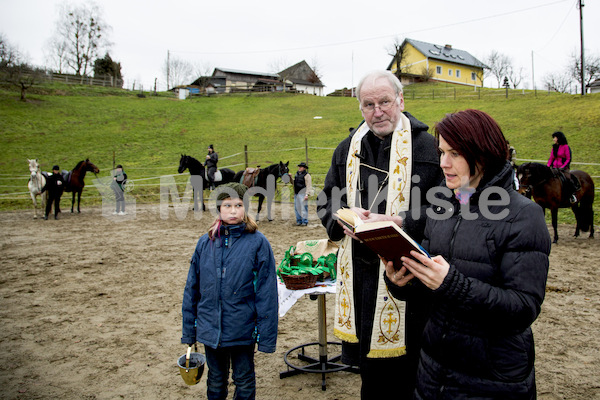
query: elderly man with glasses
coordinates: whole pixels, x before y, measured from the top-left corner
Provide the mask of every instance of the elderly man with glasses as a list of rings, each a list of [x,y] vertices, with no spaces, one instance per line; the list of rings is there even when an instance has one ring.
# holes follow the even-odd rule
[[[408,304],[391,296],[388,287],[391,283],[385,276],[385,269],[379,257],[355,237],[350,230],[337,221],[335,213],[340,207],[351,207],[365,221],[393,220],[418,242],[422,241],[428,203],[426,196],[428,190],[440,183],[442,178],[435,139],[427,132],[429,127],[404,110],[405,106],[401,82],[390,71],[374,71],[362,78],[357,87],[357,98],[364,121],[339,144],[334,152],[323,190],[318,199],[318,214],[331,239],[335,241],[342,240],[338,256],[338,272],[334,326],[334,334],[342,340],[342,363],[359,366],[362,380],[361,399],[369,398],[374,393],[402,399],[411,399],[419,354],[421,334],[428,315],[428,304]],[[419,284],[415,284],[415,290],[420,290]]]

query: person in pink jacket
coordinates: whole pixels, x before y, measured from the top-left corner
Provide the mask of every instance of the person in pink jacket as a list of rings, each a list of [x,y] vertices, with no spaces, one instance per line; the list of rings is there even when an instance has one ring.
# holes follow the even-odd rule
[[[570,169],[571,157],[571,150],[568,144],[567,140],[565,136],[562,132],[558,131],[552,134],[554,144],[553,144],[550,157],[546,166],[550,167],[564,169]]]
[[[548,167],[569,171],[570,167],[572,153],[564,133],[557,131],[552,134],[554,143],[552,148],[550,157],[547,164]],[[566,177],[563,170],[561,171],[564,178],[563,183],[565,192],[569,195],[569,201],[573,204],[578,201],[576,194],[580,187],[579,182],[575,176],[569,173]]]

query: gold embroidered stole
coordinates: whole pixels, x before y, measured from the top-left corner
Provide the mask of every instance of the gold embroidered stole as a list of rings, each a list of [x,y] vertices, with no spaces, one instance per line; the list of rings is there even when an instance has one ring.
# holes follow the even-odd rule
[[[400,356],[406,354],[405,337],[405,320],[406,308],[405,302],[392,298],[383,279],[384,264],[380,262],[375,314],[368,358],[384,358]],[[400,120],[391,141],[386,211],[386,215],[397,215],[401,212],[409,210],[410,187],[412,172],[412,150],[410,120],[402,113]],[[334,334],[342,340],[353,343],[358,342],[356,331],[353,284],[352,239],[345,235],[340,247],[338,257],[338,275],[336,283],[336,302],[334,322]],[[346,182],[348,206],[352,207],[356,204],[357,186],[360,179],[360,161],[354,154],[360,154],[362,138],[370,131],[365,122],[354,135],[351,141],[346,164]]]

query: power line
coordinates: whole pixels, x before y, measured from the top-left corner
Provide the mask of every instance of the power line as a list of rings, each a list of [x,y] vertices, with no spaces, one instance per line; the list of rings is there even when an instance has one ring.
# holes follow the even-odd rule
[[[443,25],[415,30],[401,33],[403,35],[395,34],[391,34],[367,38],[340,42],[283,49],[257,50],[222,52],[207,52],[185,51],[173,51],[182,54],[215,55],[230,55],[253,54],[258,54],[293,51],[304,50],[328,47],[334,47],[344,45],[371,41],[400,36],[406,36],[410,34],[418,33],[455,26],[501,17],[507,16],[566,2],[567,0],[559,0],[553,2],[525,8],[517,10],[471,19]]]
[[[543,51],[548,45],[554,41],[554,39],[558,34],[561,30],[563,26],[566,22],[571,14],[572,11],[574,7],[570,7],[569,10],[564,19],[555,32],[545,45],[541,47],[539,51]],[[579,0],[577,0],[574,4],[578,3]]]

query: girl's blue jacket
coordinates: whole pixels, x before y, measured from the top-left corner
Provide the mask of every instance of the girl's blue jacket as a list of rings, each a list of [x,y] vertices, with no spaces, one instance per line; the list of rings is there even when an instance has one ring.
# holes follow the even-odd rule
[[[240,345],[248,345],[258,341],[258,351],[269,353],[275,352],[278,326],[278,300],[275,261],[270,244],[261,232],[250,233],[245,230],[245,224],[235,225],[223,226],[214,241],[209,239],[208,234],[203,235],[199,240],[192,258],[183,297],[182,308],[183,325],[181,342],[187,344],[200,342],[212,348]]]

